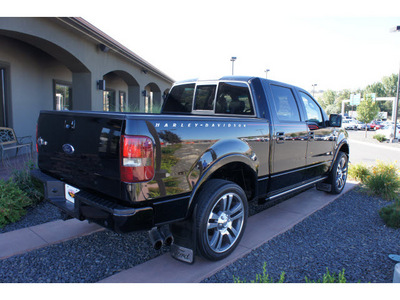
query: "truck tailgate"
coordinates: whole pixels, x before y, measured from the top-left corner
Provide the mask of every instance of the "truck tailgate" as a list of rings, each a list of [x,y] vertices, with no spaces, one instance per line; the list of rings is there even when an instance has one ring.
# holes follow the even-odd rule
[[[44,172],[69,184],[78,188],[99,192],[119,199],[121,193],[119,152],[121,131],[124,123],[125,115],[99,112],[68,112],[42,111],[39,118],[37,131],[38,145],[38,166]]]

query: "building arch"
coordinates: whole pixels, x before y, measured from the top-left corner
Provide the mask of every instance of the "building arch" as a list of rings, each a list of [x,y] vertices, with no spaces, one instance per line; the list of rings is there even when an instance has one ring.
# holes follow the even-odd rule
[[[140,107],[140,89],[139,84],[133,76],[127,72],[122,70],[115,70],[107,73],[103,75],[103,79],[105,82],[105,89],[103,93],[103,111],[109,111],[132,112],[139,111]]]
[[[0,37],[2,36],[7,38],[29,46],[44,53],[62,65],[72,73],[65,76],[69,78],[70,85],[73,95],[71,107],[76,110],[91,110],[91,73],[86,65],[75,56],[62,47],[46,39],[25,33],[9,30],[0,30]],[[49,100],[53,102],[57,102],[56,95],[53,95]],[[54,104],[52,109],[57,109],[60,105]],[[53,82],[54,89],[58,82]]]
[[[35,137],[35,126],[40,110],[64,109],[96,111],[103,111],[103,90],[98,83],[103,80],[111,84],[111,79],[123,87],[121,97],[127,101],[129,110],[145,112],[143,92],[147,83],[147,91],[152,94],[152,100],[157,103],[162,102],[161,92],[172,85],[173,79],[97,28],[82,18],[42,18],[28,17],[24,18],[0,17],[0,103],[4,102],[5,109],[0,108],[0,124],[14,127],[18,135],[25,136],[30,135]],[[63,101],[72,97],[72,104]]]
[[[145,108],[145,112],[154,113],[160,112],[162,104],[163,103],[161,91],[159,87],[156,83],[152,82],[145,86],[143,93],[144,99]]]
[[[82,73],[88,73],[89,69],[76,57],[66,50],[58,45],[45,39],[35,36],[20,32],[13,31],[7,30],[0,30],[0,35],[12,38],[26,43],[35,47],[52,56],[59,61],[65,65],[71,72]]]

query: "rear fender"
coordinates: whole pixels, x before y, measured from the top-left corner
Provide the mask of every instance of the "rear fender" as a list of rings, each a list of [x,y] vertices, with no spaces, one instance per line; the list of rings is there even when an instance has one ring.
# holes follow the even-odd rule
[[[255,179],[257,178],[259,164],[256,155],[247,143],[239,139],[235,140],[226,140],[217,142],[213,146],[206,150],[191,168],[188,177],[189,182],[193,189],[189,203],[189,212],[193,207],[195,197],[202,185],[219,170],[228,164],[239,163],[246,165],[250,169],[253,174]]]

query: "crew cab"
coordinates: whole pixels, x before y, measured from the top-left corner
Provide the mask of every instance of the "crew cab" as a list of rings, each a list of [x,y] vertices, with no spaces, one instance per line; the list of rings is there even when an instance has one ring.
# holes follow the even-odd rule
[[[314,186],[329,193],[340,193],[346,184],[349,147],[345,130],[341,129],[341,115],[328,116],[308,92],[292,85],[256,77],[229,76],[214,80],[189,80],[174,84],[165,100],[160,114],[121,113],[85,111],[41,111],[38,121],[37,138],[38,168],[31,173],[44,183],[46,198],[70,217],[95,222],[106,228],[122,233],[147,229],[155,247],[160,248],[163,242],[171,244],[172,257],[192,264],[196,253],[210,260],[219,260],[229,255],[235,248],[243,236],[248,214],[248,202],[255,200],[261,203],[277,199],[305,188]]]

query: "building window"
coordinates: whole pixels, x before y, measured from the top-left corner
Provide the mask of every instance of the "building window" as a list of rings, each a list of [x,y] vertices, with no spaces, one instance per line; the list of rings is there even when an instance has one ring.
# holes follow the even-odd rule
[[[103,93],[103,111],[108,111],[113,112],[117,111],[116,99],[115,94],[116,94],[114,90],[105,90]]]
[[[71,110],[73,109],[72,104],[72,83],[54,80],[54,109],[57,110]]]
[[[125,112],[129,111],[129,109],[126,96],[126,92],[122,91],[119,91],[119,98],[120,110],[121,112]]]

